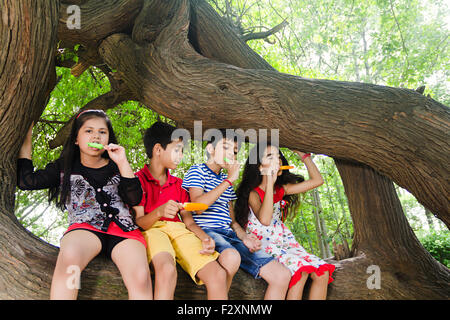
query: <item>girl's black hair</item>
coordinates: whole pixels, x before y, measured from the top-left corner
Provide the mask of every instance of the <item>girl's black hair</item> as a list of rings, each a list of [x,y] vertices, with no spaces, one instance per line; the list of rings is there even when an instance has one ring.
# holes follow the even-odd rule
[[[117,144],[117,140],[112,127],[111,121],[104,111],[100,110],[85,110],[78,113],[72,125],[71,131],[69,136],[65,143],[59,159],[57,160],[62,166],[63,177],[62,183],[60,186],[49,189],[49,201],[55,201],[56,205],[63,210],[65,210],[65,206],[70,199],[71,188],[70,183],[70,177],[73,171],[74,165],[75,163],[80,162],[80,151],[79,146],[75,144],[79,130],[87,120],[94,118],[101,118],[105,120],[109,133],[109,140],[108,144],[111,143]],[[108,154],[105,150],[101,156],[106,159],[110,159]]]
[[[259,168],[266,148],[272,144],[269,142],[260,142],[250,151],[249,156],[246,162],[243,173],[241,182],[238,187],[236,192],[237,196],[234,209],[235,213],[235,219],[244,229],[248,221],[249,211],[249,205],[248,201],[250,192],[260,185],[262,181],[262,176]],[[298,183],[304,181],[303,176],[290,173],[289,170],[283,170],[281,175],[276,178],[275,186],[282,186],[289,183]],[[287,203],[287,213],[286,217],[297,209],[300,202],[300,194],[285,195],[283,198]],[[279,148],[278,148],[281,161],[283,166],[288,165],[287,159],[284,156]]]

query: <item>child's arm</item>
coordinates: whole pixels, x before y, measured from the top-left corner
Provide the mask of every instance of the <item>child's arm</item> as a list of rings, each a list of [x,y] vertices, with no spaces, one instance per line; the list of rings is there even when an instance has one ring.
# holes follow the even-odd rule
[[[227,181],[224,181],[217,186],[217,187],[210,191],[204,194],[203,188],[195,187],[189,187],[189,195],[192,202],[200,202],[206,204],[210,206],[227,190],[230,185]],[[228,174],[227,179],[232,183],[238,179],[239,175],[239,169],[240,167],[238,162],[228,165]]]
[[[259,196],[255,191],[251,191],[249,197],[248,203],[253,212],[259,221],[262,225],[267,226],[271,224],[273,213],[273,191],[267,189],[262,203]]]
[[[160,218],[160,216],[154,212],[158,209],[156,209],[149,214],[145,214],[143,206],[134,206],[133,209],[135,211],[136,217],[136,224],[143,229],[146,230],[150,229]]]
[[[31,159],[32,149],[32,134],[33,124],[32,124],[29,129],[26,135],[25,139],[21,148],[19,152],[19,159],[23,158],[32,160]]]
[[[229,208],[230,212],[230,216],[232,220],[231,225],[231,227],[235,232],[238,238],[243,241],[244,245],[252,252],[255,252],[261,249],[261,241],[253,234],[248,234],[240,225],[235,219],[235,216],[233,206],[230,201]]]
[[[179,210],[183,208],[182,204],[172,200],[169,201],[162,205],[156,208],[148,214],[145,214],[143,206],[134,206],[133,208],[136,214],[136,224],[143,229],[146,230],[150,229],[160,218],[164,217],[172,219],[175,217]]]
[[[192,202],[197,202],[206,204],[208,207],[212,205],[227,189],[230,185],[228,182],[224,181],[215,188],[212,190],[206,193],[205,194],[204,189],[196,187],[190,187],[189,190],[189,195]],[[201,213],[200,210],[199,213]]]
[[[309,176],[308,180],[295,184],[287,184],[283,186],[285,190],[285,195],[302,193],[318,187],[324,183],[322,176],[318,169],[312,160],[310,156],[308,156],[303,161],[307,168]],[[305,153],[296,150],[294,152],[298,154],[301,158]]]
[[[45,169],[35,171],[31,160],[32,150],[32,133],[33,125],[31,125],[19,152],[18,156],[17,173],[17,184],[20,190],[33,190],[44,189],[59,186],[60,182],[60,173],[62,169],[62,166],[60,161],[53,162],[48,164]]]
[[[198,226],[193,218],[191,213],[183,209],[180,213],[182,217],[182,219],[188,230],[189,230],[195,234],[202,242],[203,248],[204,249],[199,252],[202,254],[209,255],[215,252],[215,243],[213,239],[209,236]]]
[[[251,191],[249,197],[248,203],[255,215],[262,225],[269,226],[272,220],[273,212],[273,198],[274,184],[277,178],[277,171],[267,175],[267,180],[265,194],[262,203],[256,191]]]

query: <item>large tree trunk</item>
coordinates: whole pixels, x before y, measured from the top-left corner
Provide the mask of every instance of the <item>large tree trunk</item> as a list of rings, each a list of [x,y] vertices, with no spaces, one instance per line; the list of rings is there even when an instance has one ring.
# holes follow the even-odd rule
[[[0,26],[0,141],[0,286],[0,299],[11,298],[25,298],[42,297],[41,293],[49,281],[54,262],[52,258],[56,251],[26,231],[19,223],[14,215],[14,194],[16,186],[16,157],[24,136],[32,121],[37,120],[45,107],[47,100],[56,80],[54,60],[57,39],[56,34],[59,12],[59,3],[53,0],[41,1],[30,0],[26,1],[8,0],[1,3],[2,22]]]
[[[448,269],[433,258],[422,246],[409,225],[404,214],[393,184],[389,179],[367,166],[343,160],[334,159],[343,181],[353,219],[354,235],[352,246],[352,252],[355,257],[350,265],[346,259],[338,263],[344,267],[332,289],[338,291],[341,298],[354,297],[355,289],[361,294],[361,298],[418,299],[441,299],[450,297],[450,273]],[[372,265],[378,266],[380,273],[380,289],[369,289],[366,282],[369,276],[366,269]]]
[[[203,0],[181,1],[117,0],[62,1],[69,3],[81,3],[83,21],[81,30],[69,30],[64,27],[67,18],[66,5],[55,0],[39,1],[2,1],[0,80],[0,148],[0,178],[2,185],[0,192],[0,298],[46,299],[58,250],[26,232],[14,216],[15,160],[21,141],[31,122],[41,114],[55,79],[53,61],[56,48],[56,34],[65,45],[81,43],[89,54],[82,58],[82,71],[87,65],[106,62],[126,89],[112,88],[113,103],[132,98],[192,129],[193,120],[203,120],[203,128],[219,127],[242,128],[279,128],[282,146],[335,156],[346,190],[355,230],[353,250],[355,257],[336,262],[335,282],[331,284],[328,297],[332,299],[387,299],[430,298],[445,299],[449,297],[449,270],[433,259],[417,241],[402,212],[390,179],[409,190],[428,208],[449,226],[449,113],[446,107],[411,90],[356,83],[309,79],[278,73],[239,39],[218,17],[212,8]],[[80,299],[126,298],[126,292],[119,274],[112,262],[96,258],[82,274]],[[265,284],[262,280],[256,281],[240,270],[230,290],[230,298],[263,298]],[[196,287],[180,268],[176,298],[205,298],[204,287]],[[367,268],[375,264],[381,269],[381,289],[367,289]],[[96,106],[101,107],[110,100],[98,99]]]

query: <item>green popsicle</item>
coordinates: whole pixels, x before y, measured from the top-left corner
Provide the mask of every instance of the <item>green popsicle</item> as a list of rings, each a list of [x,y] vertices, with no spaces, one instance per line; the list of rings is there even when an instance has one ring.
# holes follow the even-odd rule
[[[101,144],[97,143],[88,143],[88,146],[91,147],[99,149],[103,149],[105,147]]]
[[[231,162],[228,158],[224,157],[224,161],[227,163],[230,163]]]

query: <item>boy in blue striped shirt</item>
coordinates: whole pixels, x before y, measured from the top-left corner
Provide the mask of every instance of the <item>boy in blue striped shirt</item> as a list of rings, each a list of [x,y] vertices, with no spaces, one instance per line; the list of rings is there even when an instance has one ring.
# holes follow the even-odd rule
[[[238,179],[240,166],[236,160],[236,156],[239,148],[237,136],[228,130],[220,129],[208,140],[206,148],[208,159],[206,163],[193,165],[186,174],[183,181],[182,188],[189,192],[191,201],[204,203],[208,205],[208,209],[201,213],[197,212],[193,217],[197,225],[215,241],[215,250],[221,253],[218,260],[227,272],[227,284],[229,289],[234,275],[240,267],[256,278],[263,278],[268,284],[264,299],[284,299],[287,291],[291,275],[288,269],[278,262],[270,255],[262,251],[260,242],[255,235],[246,233],[244,229],[235,221],[233,207],[231,202],[237,198],[232,185]],[[223,173],[222,169],[227,170],[227,174]]]

